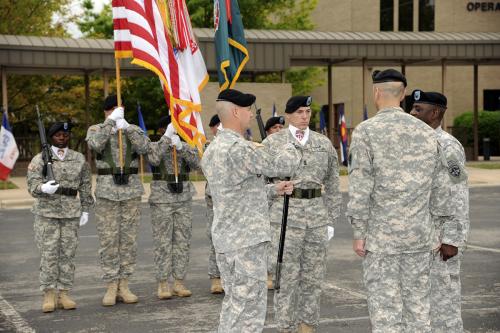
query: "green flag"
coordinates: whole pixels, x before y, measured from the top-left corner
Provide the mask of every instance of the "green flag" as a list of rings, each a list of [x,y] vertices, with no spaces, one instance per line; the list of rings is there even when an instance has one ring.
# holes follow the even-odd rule
[[[221,91],[229,88],[233,88],[242,70],[249,58],[240,11],[237,0],[214,0],[214,15],[215,35],[216,57],[218,68],[218,78]]]

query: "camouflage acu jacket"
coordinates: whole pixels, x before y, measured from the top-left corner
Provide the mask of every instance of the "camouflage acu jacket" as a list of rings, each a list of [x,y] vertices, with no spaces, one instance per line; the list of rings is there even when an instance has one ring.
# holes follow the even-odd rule
[[[165,180],[153,180],[151,184],[151,194],[149,198],[149,202],[154,203],[168,203],[181,202],[191,200],[196,191],[191,181],[182,181],[183,193],[172,193],[168,186],[169,181]],[[174,176],[173,153],[173,149],[168,139],[163,136],[158,142],[150,143],[147,156],[150,164],[156,167],[163,167],[163,174],[167,175]],[[189,177],[189,172],[186,173],[186,166],[191,170],[200,168],[200,160],[197,149],[188,145],[188,144],[182,141],[182,149],[177,151],[177,160],[178,178]]]
[[[434,131],[424,123],[408,114],[398,107],[381,109],[374,117],[359,124],[353,132],[349,155],[349,200],[347,213],[348,219],[353,226],[355,239],[366,239],[365,249],[374,252],[391,254],[427,251],[437,245],[437,236],[433,222],[439,219],[443,223],[451,223],[455,209],[450,199],[451,182],[448,176]]]
[[[272,177],[283,177],[290,176],[294,171],[300,159],[295,148],[291,145],[283,147],[279,154],[274,154],[262,145],[247,141],[239,133],[226,129],[217,135],[205,152],[201,163],[203,171],[209,184],[213,201],[214,217],[212,228],[213,243],[217,253],[224,253],[234,251],[270,240],[270,228],[267,196],[265,186],[265,176]]]
[[[48,195],[41,191],[41,185],[45,182],[43,172],[44,165],[41,153],[36,155],[31,161],[28,167],[27,179],[28,189],[29,193],[35,198],[35,202],[32,211],[35,215],[52,218],[72,218],[79,217],[82,211],[88,212],[94,202],[91,192],[91,175],[89,166],[85,159],[84,155],[69,148],[63,162],[56,157],[53,158],[53,168],[55,179],[60,185],[61,188],[77,189],[79,196],[70,196],[59,194]]]
[[[324,189],[321,197],[309,199],[290,198],[289,205],[287,225],[303,229],[328,225],[332,226],[339,217],[342,199],[339,187],[339,170],[337,153],[328,138],[314,131],[309,131],[309,138],[304,146],[299,144],[296,149],[300,157],[299,165],[291,179],[294,183],[294,188],[301,189]],[[285,145],[296,141],[288,128],[267,137],[262,143],[276,154]],[[273,196],[271,206],[271,223],[282,223],[283,197]]]
[[[138,174],[130,174],[128,185],[115,185],[112,175],[98,175],[95,194],[96,198],[103,198],[114,201],[120,201],[140,197],[144,192],[143,186],[139,178]],[[88,130],[86,140],[90,149],[94,152],[95,155],[103,153],[108,142],[110,146],[113,160],[116,167],[120,166],[119,154],[118,133],[114,128],[115,123],[112,119],[107,119],[102,123],[91,126]],[[132,152],[143,155],[147,153],[149,140],[138,126],[131,125],[125,130],[123,130],[123,157],[125,161],[127,151],[126,138],[130,140]],[[102,159],[96,159],[96,165],[98,169],[104,169],[113,167]],[[134,158],[128,167],[134,168],[138,168],[139,164],[139,158]]]

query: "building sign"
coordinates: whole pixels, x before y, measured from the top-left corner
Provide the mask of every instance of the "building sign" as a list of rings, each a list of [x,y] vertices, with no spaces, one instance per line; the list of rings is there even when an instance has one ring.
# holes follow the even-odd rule
[[[500,12],[500,2],[468,2],[466,7],[469,12],[479,12],[477,11],[484,12]]]

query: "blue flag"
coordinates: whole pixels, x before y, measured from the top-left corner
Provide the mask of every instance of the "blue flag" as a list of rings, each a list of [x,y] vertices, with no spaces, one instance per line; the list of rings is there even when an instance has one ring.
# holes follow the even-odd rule
[[[144,120],[142,115],[140,103],[138,101],[137,104],[138,122],[140,128],[143,130],[145,138],[146,137],[148,137],[147,132],[147,131]],[[151,169],[149,163],[146,163],[146,168],[149,173]]]
[[[363,121],[368,119],[368,115],[366,103],[363,108]]]
[[[347,130],[344,112],[344,106],[345,105],[341,104],[338,109],[339,111],[339,135],[341,146],[341,151],[340,149],[341,157],[341,161],[343,165],[347,166],[348,162],[347,160],[348,158],[348,148],[347,150],[348,140]]]
[[[229,88],[233,88],[242,70],[249,58],[249,54],[247,48],[247,43],[244,34],[242,19],[237,0],[214,0],[214,15],[215,37],[216,60],[218,71],[218,79],[221,91]]]
[[[326,117],[328,110],[328,106],[325,105],[321,108],[319,116],[320,126],[320,132],[325,135],[327,135],[327,126]]]

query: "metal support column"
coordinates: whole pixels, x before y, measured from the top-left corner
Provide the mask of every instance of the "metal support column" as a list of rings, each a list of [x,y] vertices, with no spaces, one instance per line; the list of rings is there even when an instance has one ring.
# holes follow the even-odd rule
[[[474,94],[473,98],[474,102],[473,109],[474,107],[473,120],[473,127],[474,147],[474,151],[473,160],[476,161],[478,160],[479,150],[478,124],[478,69],[478,65],[476,62],[473,67],[473,86]]]
[[[103,70],[103,82],[104,98],[106,98],[109,94],[109,78],[107,73],[106,70]]]
[[[90,126],[90,87],[89,72],[85,71],[84,75],[85,95],[85,121],[87,130]],[[91,154],[90,150],[87,145],[85,145],[86,155],[87,162],[91,165]]]

